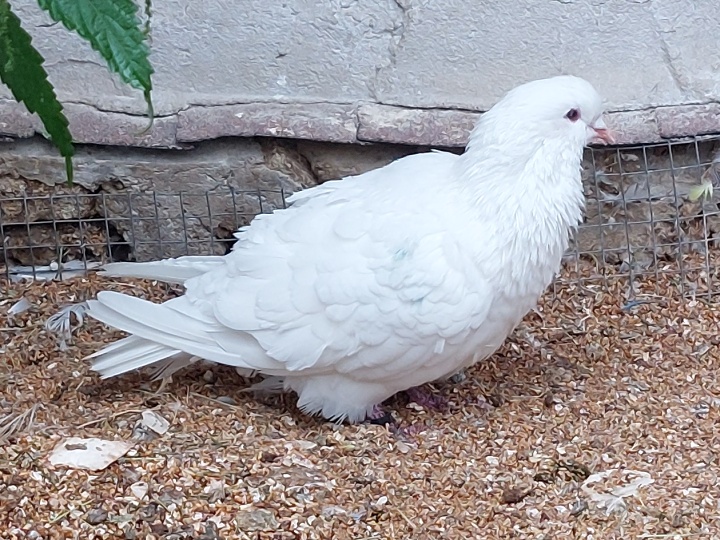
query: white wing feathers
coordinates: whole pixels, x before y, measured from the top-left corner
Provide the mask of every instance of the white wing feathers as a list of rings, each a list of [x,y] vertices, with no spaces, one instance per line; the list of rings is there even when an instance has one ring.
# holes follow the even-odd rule
[[[102,358],[93,367],[99,370],[112,366],[113,362],[109,355],[120,358],[124,361],[130,360],[131,351],[143,355],[152,353],[152,358],[168,357],[181,352],[233,366],[267,370],[281,365],[265,355],[254,340],[247,334],[232,332],[218,324],[204,318],[201,312],[186,305],[185,297],[175,298],[160,305],[123,294],[105,291],[98,294],[97,299],[88,301],[89,313],[95,318],[109,325],[129,333],[144,341],[127,341],[115,350],[116,343],[92,356]],[[163,346],[162,350],[150,348],[148,342]],[[233,347],[233,352],[228,352],[223,346]],[[253,354],[245,360],[245,353]],[[145,365],[153,363],[148,361]]]
[[[462,156],[441,152],[414,154],[362,175],[327,183],[291,196],[291,208],[260,216],[236,234],[238,240],[231,253],[221,258],[183,258],[133,267],[126,265],[109,266],[109,275],[138,276],[184,284],[187,294],[159,305],[115,293],[101,293],[87,313],[133,335],[98,353],[95,368],[108,375],[151,364],[170,371],[198,357],[248,370],[256,370],[273,379],[267,385],[296,391],[300,409],[335,419],[361,420],[377,405],[399,391],[450,375],[495,351],[550,284],[568,246],[568,233],[581,219],[583,202],[581,170],[582,150],[594,138],[613,141],[602,120],[602,99],[586,80],[563,75],[518,86],[481,117]]]
[[[455,155],[434,153],[415,155],[359,177],[333,182],[293,195],[291,208],[260,216],[237,234],[238,242],[226,257],[186,257],[155,263],[112,265],[109,274],[147,277],[186,284],[186,295],[158,305],[118,293],[104,292],[90,303],[89,315],[134,335],[97,353],[94,368],[106,377],[177,356],[179,362],[187,362],[187,354],[280,377],[346,374],[357,380],[388,379],[388,395],[427,380],[425,374],[440,376],[453,369],[443,352],[449,344],[458,348],[469,333],[481,325],[489,310],[493,291],[470,256],[459,247],[446,221],[451,219],[437,193],[443,178],[450,175]],[[387,177],[402,174],[408,179],[384,185]],[[300,400],[321,407],[311,395]],[[407,200],[409,189],[417,195]]]

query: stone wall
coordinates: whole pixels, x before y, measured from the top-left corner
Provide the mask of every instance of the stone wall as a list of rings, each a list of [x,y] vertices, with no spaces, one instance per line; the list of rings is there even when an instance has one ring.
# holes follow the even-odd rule
[[[401,156],[427,149],[417,146],[381,144],[353,145],[266,138],[239,138],[200,143],[192,150],[123,149],[110,147],[80,146],[76,160],[76,184],[70,188],[65,184],[63,163],[49,143],[37,138],[0,144],[0,228],[5,239],[3,259],[12,265],[45,265],[52,261],[124,259],[145,260],[188,254],[224,254],[233,242],[232,233],[258,213],[281,207],[290,193],[330,180],[380,167]],[[578,255],[608,264],[644,268],[677,257],[679,241],[685,242],[685,249],[704,251],[720,233],[717,202],[691,203],[686,194],[706,174],[720,144],[713,140],[634,148],[588,150],[583,167],[587,201],[586,222],[579,232],[570,259]]]
[[[153,80],[157,120],[151,132],[137,135],[145,126],[145,106],[140,93],[125,86],[108,72],[97,54],[83,40],[53,23],[34,0],[15,0],[13,6],[47,60],[46,67],[70,118],[73,135],[80,143],[170,148],[220,137],[279,137],[345,143],[357,141],[461,147],[475,118],[510,88],[532,79],[569,72],[589,79],[607,99],[610,122],[621,130],[623,143],[648,143],[675,136],[720,133],[719,11],[714,0],[627,0],[472,2],[457,0],[343,0],[270,2],[254,0],[240,2],[167,0],[152,5],[152,61],[156,71]],[[6,88],[0,88],[0,134],[27,138],[40,131],[38,122],[12,101]]]
[[[58,258],[99,260],[109,256],[144,260],[188,254],[220,254],[226,252],[238,227],[247,224],[258,212],[267,212],[285,205],[284,199],[294,192],[328,180],[376,168],[417,149],[413,147],[367,147],[274,139],[227,139],[198,144],[194,150],[149,150],[88,146],[80,146],[75,161],[75,184],[69,188],[64,181],[64,165],[54,149],[42,139],[0,143],[0,222],[8,263],[25,265],[45,265]],[[58,245],[65,245],[62,255],[58,253]]]

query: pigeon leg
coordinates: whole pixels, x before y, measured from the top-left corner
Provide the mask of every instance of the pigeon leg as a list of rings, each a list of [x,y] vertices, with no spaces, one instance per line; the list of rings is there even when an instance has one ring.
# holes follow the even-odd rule
[[[447,408],[449,404],[448,400],[444,396],[436,395],[420,387],[412,387],[405,391],[411,401],[429,409],[436,410],[443,410]]]
[[[392,414],[386,411],[381,407],[379,405],[375,405],[372,411],[367,417],[366,421],[371,424],[380,425],[392,425],[397,424]]]

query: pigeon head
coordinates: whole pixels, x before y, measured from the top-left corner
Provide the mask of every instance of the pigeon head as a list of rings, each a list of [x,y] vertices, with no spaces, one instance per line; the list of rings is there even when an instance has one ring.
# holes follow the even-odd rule
[[[604,108],[602,98],[589,82],[581,78],[573,76],[558,76],[529,82],[512,89],[498,103],[482,116],[471,138],[471,143],[478,138],[480,145],[510,143],[531,140],[559,139],[568,141],[576,147],[596,142],[611,144],[615,142],[614,134],[609,130],[603,119]]]

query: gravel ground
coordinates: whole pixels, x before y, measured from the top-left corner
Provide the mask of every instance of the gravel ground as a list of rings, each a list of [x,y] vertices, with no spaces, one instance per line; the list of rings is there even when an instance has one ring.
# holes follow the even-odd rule
[[[333,425],[298,413],[292,396],[257,396],[243,391],[249,383],[222,366],[194,365],[163,386],[139,373],[101,382],[81,358],[121,335],[88,320],[77,327],[68,343],[43,328],[45,321],[62,307],[108,288],[158,300],[173,293],[160,285],[137,281],[114,282],[94,276],[64,282],[0,284],[0,417],[0,528],[3,538],[272,539],[518,538],[549,539],[720,538],[720,492],[716,454],[720,400],[717,306],[701,300],[680,297],[676,277],[662,276],[641,281],[629,302],[627,281],[610,279],[610,285],[564,285],[548,295],[495,356],[471,370],[462,382],[435,384],[431,390],[450,399],[448,410],[427,410],[398,395],[388,403],[401,427]],[[48,456],[65,436],[130,441],[132,449],[101,471],[50,465]],[[142,425],[149,410],[170,422],[162,436]],[[9,317],[6,312],[22,297],[31,302],[28,310]]]

